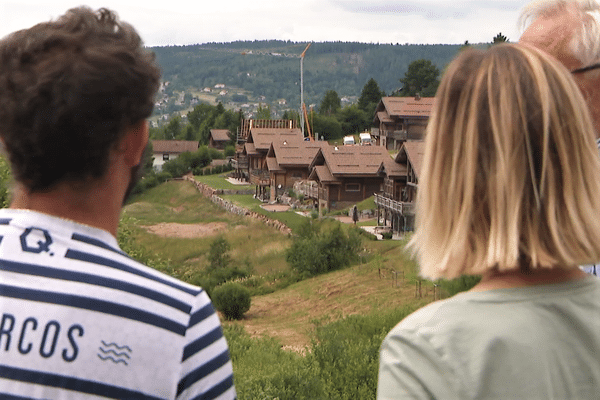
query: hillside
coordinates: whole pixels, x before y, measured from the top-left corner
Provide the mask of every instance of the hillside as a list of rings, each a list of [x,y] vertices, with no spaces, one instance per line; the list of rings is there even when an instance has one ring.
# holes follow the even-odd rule
[[[250,102],[262,102],[271,105],[274,110],[298,109],[300,102],[300,55],[307,44],[285,41],[241,41],[229,43],[213,43],[189,46],[152,47],[163,70],[163,80],[169,83],[164,92],[171,100],[170,104],[158,112],[167,112],[177,109],[176,102],[180,109],[193,105],[195,101],[222,102],[232,108],[239,108]],[[371,78],[375,79],[382,90],[388,94],[399,88],[399,79],[403,77],[410,62],[420,59],[429,59],[442,71],[460,49],[459,45],[429,45],[371,44],[347,42],[314,43],[308,50],[304,60],[304,91],[306,104],[319,104],[326,90],[335,90],[340,97],[351,101],[357,98],[366,82]]]
[[[234,216],[217,207],[197,192],[191,182],[172,181],[151,189],[126,207],[120,229],[120,242],[128,253],[156,268],[191,283],[197,283],[199,274],[207,265],[206,254],[215,238],[222,234],[232,245],[231,256],[235,265],[249,265],[254,272],[252,276],[238,281],[253,291],[251,307],[241,321],[223,321],[224,333],[227,339],[233,364],[235,385],[240,400],[276,399],[293,400],[337,399],[341,400],[376,399],[379,348],[385,335],[397,322],[416,309],[440,297],[431,284],[416,278],[414,263],[403,253],[403,241],[375,241],[363,239],[363,250],[357,263],[351,267],[297,282],[285,260],[284,253],[291,240],[287,235],[247,217]],[[237,201],[247,207],[255,207],[253,196],[244,199],[239,195]],[[278,218],[282,213],[271,213],[269,217]]]
[[[350,315],[364,315],[387,313],[400,306],[417,307],[433,300],[433,287],[423,282],[421,298],[416,296],[417,279],[414,270],[414,264],[403,255],[403,241],[376,241],[364,240],[361,261],[352,267],[292,284],[284,282],[291,273],[284,254],[291,242],[288,236],[249,218],[229,214],[199,194],[189,182],[171,181],[151,190],[125,208],[123,225],[132,231],[134,240],[152,253],[168,261],[169,267],[165,272],[195,284],[198,274],[207,264],[206,255],[213,240],[221,234],[231,243],[231,256],[235,265],[249,265],[255,273],[246,283],[256,291],[273,293],[253,296],[251,309],[240,322],[229,322],[225,324],[242,325],[248,334],[255,337],[265,335],[277,339],[287,348],[299,350],[309,345],[314,321],[330,321]],[[279,217],[275,212],[270,217]]]

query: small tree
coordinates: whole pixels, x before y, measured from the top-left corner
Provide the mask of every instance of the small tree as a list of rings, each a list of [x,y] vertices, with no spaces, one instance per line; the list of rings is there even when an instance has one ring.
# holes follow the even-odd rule
[[[415,96],[417,93],[424,97],[434,96],[439,84],[439,79],[438,79],[440,72],[436,66],[429,60],[423,59],[412,62],[409,66],[404,78],[399,81],[404,85],[400,93],[401,96]]]
[[[493,38],[492,45],[500,43],[507,43],[509,42],[508,38],[501,33],[499,33]]]
[[[348,266],[352,261],[356,259],[360,248],[361,240],[356,230],[350,229],[346,235],[342,230],[339,224],[330,229],[321,231],[321,224],[315,221],[309,221],[304,222],[299,230],[299,236],[294,239],[292,245],[286,253],[286,259],[291,267],[306,277],[328,272]]]
[[[271,109],[269,105],[265,105],[265,107],[262,106],[260,103],[256,113],[256,119],[261,120],[270,120],[271,118]]]
[[[378,84],[374,78],[370,78],[368,82],[364,86],[358,101],[358,105],[360,109],[366,112],[371,116],[374,110],[381,99],[385,94],[380,88]]]
[[[222,312],[225,317],[229,320],[238,320],[242,318],[244,313],[245,313],[250,309],[251,303],[250,293],[248,289],[237,283],[226,283],[215,288],[212,294],[212,300],[215,307],[218,311]]]
[[[319,114],[331,116],[330,115],[334,114],[341,109],[341,101],[338,94],[335,90],[328,90],[325,94],[320,104],[319,109]]]
[[[231,247],[228,241],[222,236],[216,237],[211,244],[208,256],[209,264],[208,268],[210,272],[215,270],[227,268],[231,262],[231,258],[228,253]]]

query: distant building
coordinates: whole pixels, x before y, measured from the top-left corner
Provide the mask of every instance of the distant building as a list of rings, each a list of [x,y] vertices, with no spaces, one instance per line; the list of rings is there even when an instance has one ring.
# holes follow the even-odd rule
[[[310,166],[311,172],[309,180],[317,182],[318,191],[308,192],[309,196],[318,200],[319,209],[340,209],[368,198],[383,191],[383,184],[384,176],[381,172],[382,164],[391,166],[393,162],[387,150],[380,146],[323,146],[317,153]]]
[[[376,128],[372,128],[371,133],[376,143],[390,150],[398,150],[403,143],[410,140],[422,140],[434,104],[435,98],[431,97],[422,97],[417,96],[415,97],[383,97],[377,106],[373,122]]]
[[[230,136],[230,131],[226,129],[211,129],[209,135],[209,147],[215,148],[220,150],[224,149],[227,143],[231,141]]]
[[[378,208],[378,214],[383,221],[383,225],[388,225],[388,221],[393,231],[397,232],[401,232],[413,230],[414,226],[415,208],[415,203],[424,154],[425,145],[425,141],[407,141],[401,147],[392,164],[384,166],[381,171],[384,175],[384,190],[382,194],[375,196],[375,202]]]
[[[162,170],[162,165],[166,162],[174,159],[184,152],[196,152],[199,147],[199,143],[196,141],[163,140],[152,140],[153,154],[153,168],[156,170]]]

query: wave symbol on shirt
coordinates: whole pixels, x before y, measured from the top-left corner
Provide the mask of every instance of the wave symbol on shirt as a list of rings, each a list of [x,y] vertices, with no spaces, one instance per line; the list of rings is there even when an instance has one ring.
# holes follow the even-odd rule
[[[122,364],[128,365],[127,360],[130,360],[132,351],[130,347],[126,345],[122,346],[112,342],[108,343],[101,340],[102,345],[98,348],[100,352],[96,355],[103,361],[107,361],[109,360],[115,364],[124,363]]]

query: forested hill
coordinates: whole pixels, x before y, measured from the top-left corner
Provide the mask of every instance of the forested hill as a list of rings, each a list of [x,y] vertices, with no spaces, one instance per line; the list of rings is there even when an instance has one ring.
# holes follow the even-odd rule
[[[300,55],[308,44],[285,41],[238,41],[229,43],[214,43],[186,46],[152,47],[163,70],[163,80],[170,82],[169,91],[191,92],[221,84],[234,89],[234,102],[260,98],[266,102],[273,102],[284,98],[290,108],[300,107]],[[304,82],[305,104],[318,104],[327,90],[335,90],[341,98],[359,96],[364,85],[370,78],[374,78],[385,93],[389,94],[400,87],[399,79],[403,77],[410,62],[420,59],[429,59],[441,72],[459,50],[460,45],[428,45],[370,44],[350,42],[313,43],[306,53],[304,61]]]

